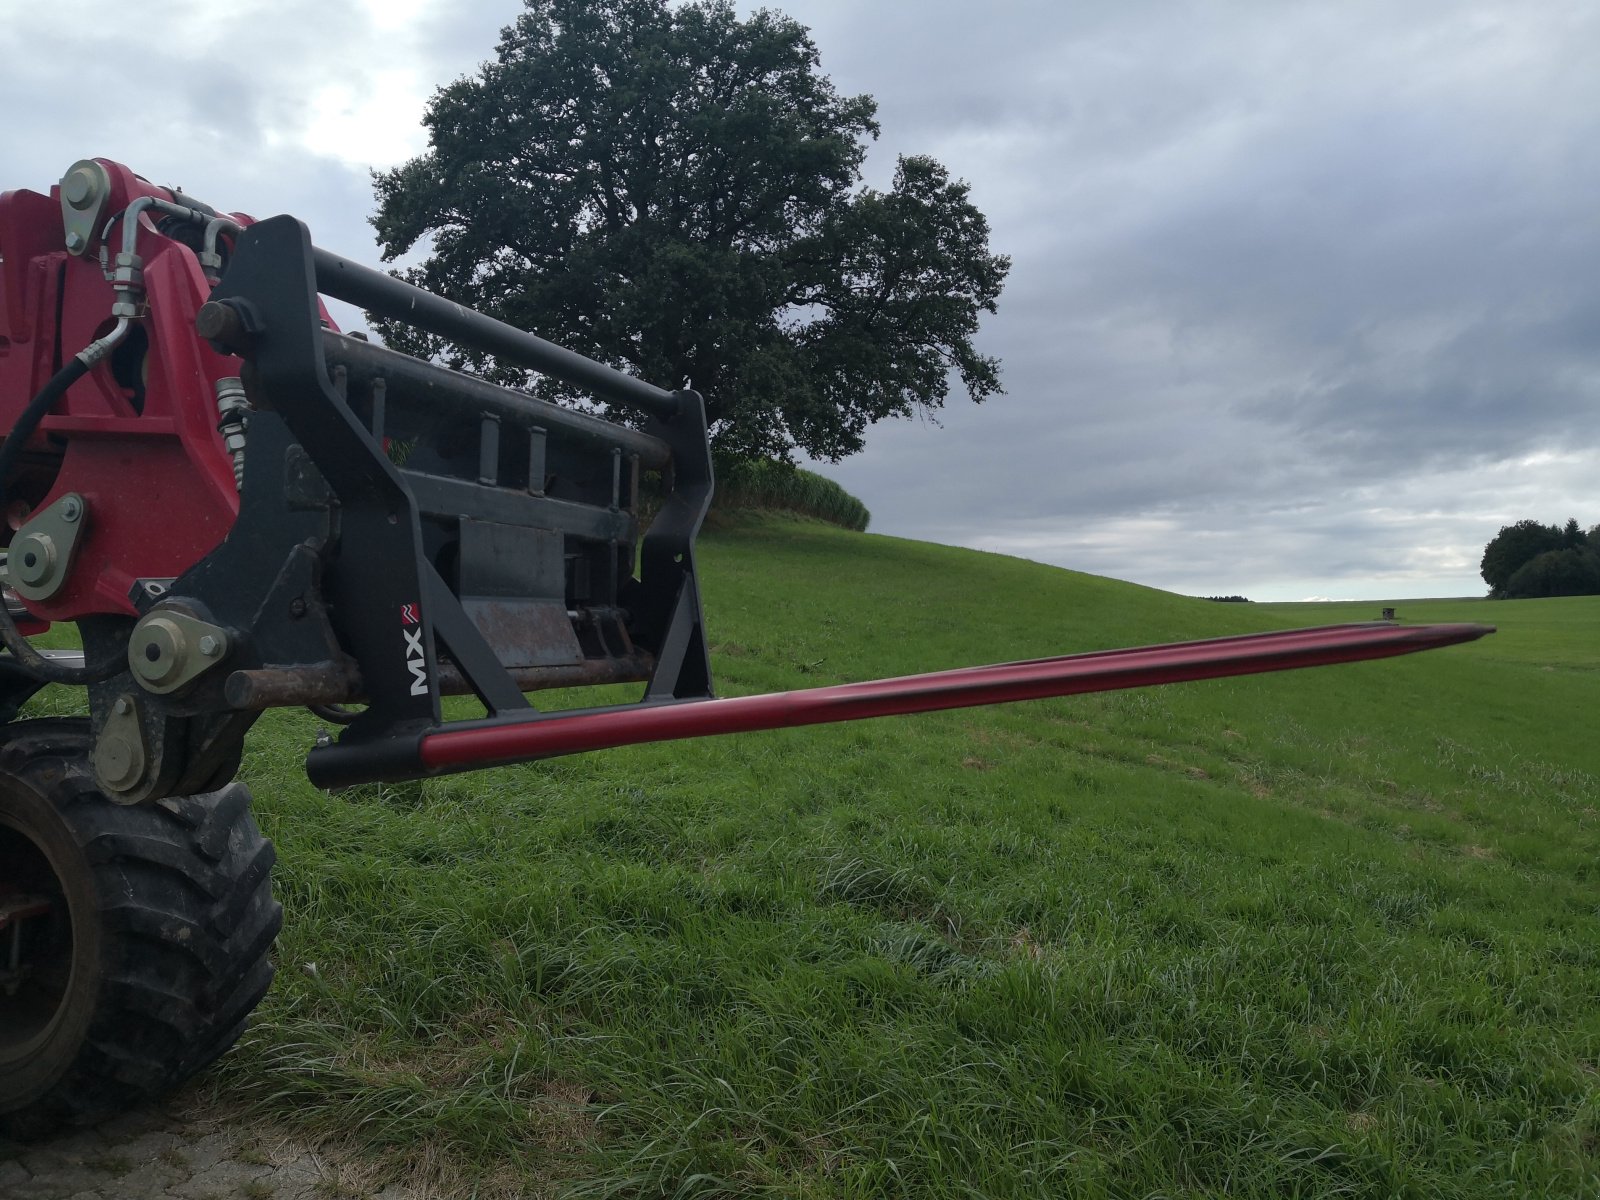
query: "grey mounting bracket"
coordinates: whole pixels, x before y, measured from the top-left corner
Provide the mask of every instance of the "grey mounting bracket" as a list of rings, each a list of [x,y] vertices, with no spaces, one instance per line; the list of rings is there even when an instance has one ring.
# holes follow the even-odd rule
[[[74,256],[82,256],[95,241],[111,191],[111,180],[104,166],[91,159],[75,162],[63,176],[59,187],[66,249]]]
[[[120,802],[123,795],[134,790],[144,779],[148,768],[148,753],[137,697],[125,693],[115,698],[94,747],[93,764],[97,778],[109,797]]]
[[[66,583],[77,546],[86,523],[87,507],[82,497],[75,493],[68,493],[35,514],[18,530],[11,543],[7,559],[7,581],[16,592],[25,599],[40,601],[54,597]]]
[[[128,643],[128,659],[131,672],[145,690],[159,695],[173,692],[224,661],[231,647],[227,630],[175,609],[156,608],[138,622]]]

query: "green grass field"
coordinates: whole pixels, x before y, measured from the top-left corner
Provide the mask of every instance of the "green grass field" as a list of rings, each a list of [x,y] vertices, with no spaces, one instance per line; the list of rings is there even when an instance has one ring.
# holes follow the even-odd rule
[[[245,767],[263,825],[279,846],[278,889],[288,912],[274,993],[207,1087],[311,1134],[345,1136],[446,1195],[937,1197],[1476,1197],[1600,1195],[1600,597],[1576,601],[1395,601],[1403,620],[1488,620],[1502,632],[1475,644],[1397,660],[899,719],[652,746],[334,797],[315,791],[300,768],[318,723],[302,713],[272,713],[254,735]],[[728,521],[701,543],[706,607],[721,693],[751,693],[1080,650],[1375,617],[1380,605],[1221,605],[990,555],[847,532],[795,519]]]

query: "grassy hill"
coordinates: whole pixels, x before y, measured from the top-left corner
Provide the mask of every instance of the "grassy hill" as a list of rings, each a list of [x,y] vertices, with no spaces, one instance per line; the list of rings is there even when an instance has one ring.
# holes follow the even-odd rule
[[[316,1134],[338,1130],[443,1190],[625,1196],[1573,1196],[1600,1191],[1600,757],[1593,726],[1600,709],[1600,599],[1514,602],[1397,602],[1402,619],[1488,619],[1503,632],[1473,645],[1386,662],[625,750],[332,798],[308,786],[299,766],[317,723],[301,713],[272,713],[254,737],[246,766],[263,824],[280,846],[279,890],[288,911],[278,982],[252,1030],[208,1086]],[[1350,619],[1332,606],[1220,605],[989,555],[763,517],[732,522],[703,540],[701,569],[722,694],[766,691],[1056,653]]]

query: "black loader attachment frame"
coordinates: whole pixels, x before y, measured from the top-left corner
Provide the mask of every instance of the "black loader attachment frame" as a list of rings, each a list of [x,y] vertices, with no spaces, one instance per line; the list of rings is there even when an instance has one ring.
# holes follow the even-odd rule
[[[242,231],[226,273],[197,317],[196,328],[214,347],[242,359],[240,378],[250,409],[238,522],[218,550],[155,593],[164,610],[183,609],[226,632],[228,662],[179,698],[140,697],[150,770],[134,790],[144,799],[197,775],[167,760],[183,754],[162,737],[198,717],[228,712],[208,761],[231,759],[253,716],[269,706],[307,705],[345,722],[337,742],[312,750],[307,767],[314,781],[333,785],[418,776],[417,739],[442,726],[441,695],[472,693],[493,718],[539,719],[523,693],[551,687],[643,681],[645,703],[710,698],[711,682],[693,546],[712,496],[713,479],[702,397],[690,390],[666,391],[390,277],[314,247],[302,222],[277,216]],[[638,431],[334,332],[320,319],[319,292],[565,382],[647,418]],[[655,473],[660,507],[640,538],[641,479]]]

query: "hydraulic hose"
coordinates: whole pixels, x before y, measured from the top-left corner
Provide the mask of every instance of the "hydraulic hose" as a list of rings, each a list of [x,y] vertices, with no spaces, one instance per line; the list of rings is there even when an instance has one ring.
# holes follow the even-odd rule
[[[109,354],[128,332],[129,321],[120,317],[114,330],[81,351],[50,379],[24,410],[0,446],[0,514],[5,510],[7,482],[20,460],[23,449],[36,430],[40,422],[73,384],[83,377],[94,365]],[[82,685],[110,678],[126,667],[126,657],[118,653],[110,660],[73,668],[51,660],[37,651],[20,632],[5,605],[0,603],[0,641],[13,655],[18,665],[30,675],[45,682]]]
[[[338,705],[330,705],[312,704],[305,706],[309,712],[323,720],[342,726],[347,726],[353,723],[361,714],[362,710],[349,708]]]

